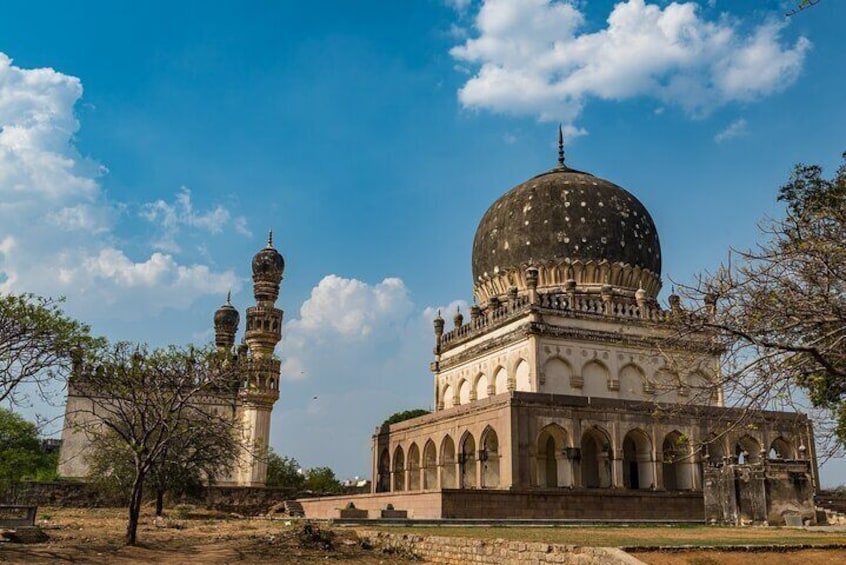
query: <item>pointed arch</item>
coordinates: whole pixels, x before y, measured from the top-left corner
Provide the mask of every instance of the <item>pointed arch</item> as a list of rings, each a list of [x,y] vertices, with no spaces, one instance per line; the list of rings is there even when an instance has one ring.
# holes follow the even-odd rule
[[[598,426],[593,426],[583,433],[581,441],[581,473],[583,486],[589,488],[607,488],[612,485],[611,476],[611,466],[612,448],[609,433]]]
[[[796,460],[796,453],[791,442],[782,436],[779,436],[771,442],[770,448],[768,454],[768,459],[781,460]]]
[[[494,428],[488,425],[483,431],[480,437],[479,459],[482,466],[480,476],[482,488],[495,488],[499,487],[500,481],[500,450],[498,436]]]
[[[494,377],[494,394],[500,394],[505,393],[508,389],[508,375],[506,370],[503,366],[499,366],[493,371]]]
[[[662,465],[663,485],[664,489],[669,491],[680,490],[692,490],[694,483],[693,476],[695,465],[690,443],[687,437],[678,430],[674,430],[666,435],[662,443]]]
[[[571,390],[570,380],[573,374],[572,365],[566,360],[558,356],[554,356],[546,361],[543,368],[544,382],[541,391],[553,394],[569,394]]]
[[[408,480],[407,488],[411,491],[421,490],[421,460],[420,451],[417,443],[413,442],[409,447],[407,456]]]
[[[405,458],[402,446],[396,446],[394,453],[392,470],[393,482],[393,491],[405,491]]]
[[[489,397],[488,390],[489,384],[489,380],[485,374],[480,372],[474,379],[474,385],[473,389],[475,390],[476,400],[481,399]]]
[[[441,488],[457,488],[456,461],[456,455],[455,444],[450,435],[446,435],[443,439],[441,443],[440,463],[441,469]]]
[[[647,433],[640,428],[631,429],[624,437],[623,444],[623,480],[625,488],[638,490],[653,489],[655,485],[654,467],[651,442]]]
[[[452,408],[455,404],[454,391],[452,387],[448,384],[445,384],[443,390],[442,397],[444,409]]]
[[[459,383],[457,388],[459,397],[458,402],[460,405],[464,405],[470,403],[471,399],[471,385],[466,379],[462,379]]]
[[[538,486],[547,488],[566,487],[572,486],[572,462],[567,456],[568,450],[571,446],[571,440],[567,431],[560,425],[553,423],[546,426],[538,433],[536,455],[537,481]]]
[[[620,387],[620,397],[628,399],[638,399],[643,398],[644,388],[647,388],[645,374],[642,368],[634,363],[628,363],[620,369],[618,376]]]
[[[592,359],[583,365],[581,373],[584,383],[582,389],[584,396],[609,396],[609,388],[610,372],[605,364],[597,359]]]
[[[461,439],[459,457],[460,479],[460,488],[476,488],[476,442],[472,433],[465,431]]]
[[[761,443],[755,438],[748,434],[745,434],[739,439],[735,445],[735,456],[737,459],[738,464],[758,464],[761,460]]]
[[[391,488],[390,461],[390,456],[388,448],[386,447],[381,451],[377,465],[377,492],[389,492]]]
[[[424,444],[423,455],[423,482],[422,489],[427,490],[438,488],[438,464],[437,449],[433,441],[430,439]]]
[[[514,389],[529,392],[536,392],[536,389],[532,380],[530,366],[528,362],[524,359],[520,357],[514,365],[513,376]]]

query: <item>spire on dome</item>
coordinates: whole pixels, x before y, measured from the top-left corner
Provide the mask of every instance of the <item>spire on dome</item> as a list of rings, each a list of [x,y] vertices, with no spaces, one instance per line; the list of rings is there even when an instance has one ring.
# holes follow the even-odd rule
[[[268,235],[267,247],[272,248],[273,246],[273,233],[272,229],[270,229]]]
[[[559,167],[564,167],[565,157],[564,145],[563,132],[561,124],[559,124],[558,133],[558,161]]]
[[[227,293],[226,304],[232,305],[231,304],[231,288]]]

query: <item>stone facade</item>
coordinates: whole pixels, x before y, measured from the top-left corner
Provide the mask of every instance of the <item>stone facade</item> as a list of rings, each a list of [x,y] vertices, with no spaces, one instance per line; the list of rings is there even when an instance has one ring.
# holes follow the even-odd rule
[[[254,256],[252,263],[255,305],[247,309],[246,326],[242,343],[235,348],[235,339],[239,328],[240,316],[228,297],[226,302],[214,314],[215,343],[220,354],[226,356],[241,368],[241,381],[234,398],[210,395],[197,400],[205,406],[219,407],[220,411],[235,408],[235,418],[240,425],[243,449],[236,466],[226,476],[217,478],[216,484],[223,486],[263,487],[267,478],[266,455],[268,448],[272,408],[279,396],[281,364],[273,355],[275,347],[281,338],[283,311],[275,307],[285,266],[283,258],[273,246],[271,233],[266,247]],[[84,374],[75,374],[69,381],[58,473],[64,478],[87,478],[89,467],[87,458],[92,440],[85,431],[96,425],[91,398],[97,394],[86,387]]]

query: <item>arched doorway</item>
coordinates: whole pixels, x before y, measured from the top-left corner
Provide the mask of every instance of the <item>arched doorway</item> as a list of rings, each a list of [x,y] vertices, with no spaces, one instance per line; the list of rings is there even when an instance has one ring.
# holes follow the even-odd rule
[[[456,473],[456,460],[455,443],[448,434],[444,439],[441,446],[441,488],[457,488]]]
[[[423,458],[423,489],[426,490],[438,488],[438,473],[437,454],[435,444],[430,440],[424,445]]]
[[[476,445],[474,437],[468,432],[464,437],[461,444],[461,449],[459,463],[461,478],[460,488],[468,489],[476,487],[476,457],[475,455]]]
[[[641,430],[637,429],[628,432],[624,438],[623,445],[623,480],[625,488],[632,489],[651,489],[655,487],[654,468],[651,443],[646,433]]]
[[[595,427],[588,430],[583,434],[581,444],[581,473],[583,486],[589,488],[607,488],[611,486],[611,446],[607,434]]]
[[[395,449],[393,461],[393,491],[405,491],[405,461],[404,452],[401,446],[399,446]]]
[[[498,441],[498,437],[495,431],[491,428],[486,428],[481,437],[481,447],[479,457],[482,466],[481,473],[481,487],[486,488],[498,488],[500,481],[500,458]]]
[[[412,490],[416,491],[421,489],[420,451],[416,443],[413,443],[409,448],[407,460],[408,474],[408,490]]]
[[[537,485],[545,488],[568,487],[572,486],[572,463],[565,455],[565,450],[570,447],[568,434],[562,427],[556,424],[550,424],[543,428],[538,436],[536,465],[537,473]]]
[[[380,455],[377,467],[378,476],[377,479],[377,492],[389,492],[391,486],[390,463],[390,457],[388,449],[384,448]]]

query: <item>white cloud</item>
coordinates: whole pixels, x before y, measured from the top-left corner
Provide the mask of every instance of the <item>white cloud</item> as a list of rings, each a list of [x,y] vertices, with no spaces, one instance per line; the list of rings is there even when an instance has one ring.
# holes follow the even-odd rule
[[[719,143],[734,138],[747,135],[748,131],[748,126],[747,122],[744,118],[740,118],[730,123],[726,128],[715,135],[714,138],[715,142]]]
[[[474,67],[475,73],[458,92],[463,107],[520,115],[534,115],[543,120],[560,120],[569,126],[570,135],[579,131],[574,125],[590,97],[617,101],[646,95],[663,103],[679,106],[692,115],[702,115],[719,106],[736,101],[750,101],[785,88],[796,81],[811,43],[802,36],[791,46],[782,42],[783,21],[768,20],[745,34],[743,23],[723,16],[711,22],[700,15],[697,3],[672,3],[663,8],[638,0],[617,3],[607,19],[607,27],[593,32],[583,31],[587,19],[575,4],[550,0],[485,0],[474,19],[476,35],[450,50],[456,60]]]
[[[80,125],[73,110],[83,93],[82,81],[49,68],[26,69],[15,66],[7,55],[0,53],[0,290],[68,296],[68,310],[87,320],[99,317],[130,318],[148,316],[165,307],[184,309],[204,294],[223,294],[228,288],[239,289],[240,282],[231,271],[217,272],[202,264],[182,264],[168,254],[134,251],[135,260],[122,247],[126,242],[117,231],[123,205],[108,201],[98,179],[109,171],[95,161],[81,157],[73,142]],[[174,205],[154,206],[147,212],[163,222],[165,236],[183,224],[213,233],[231,218],[227,210],[219,206],[201,213],[193,209],[188,191],[181,192]],[[171,218],[166,206],[172,206],[175,217]]]

